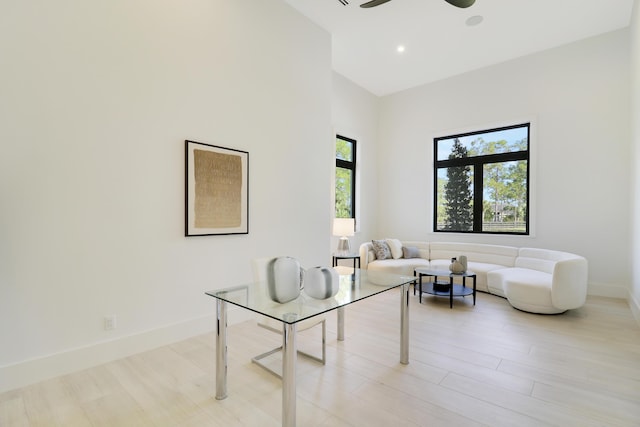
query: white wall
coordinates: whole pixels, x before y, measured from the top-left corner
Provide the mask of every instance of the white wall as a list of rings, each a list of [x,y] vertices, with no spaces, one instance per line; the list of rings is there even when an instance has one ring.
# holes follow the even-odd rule
[[[207,290],[250,280],[250,258],[274,253],[297,256],[305,266],[330,263],[330,180],[332,175],[331,78],[330,36],[279,0],[157,0],[90,2],[79,0],[28,0],[4,4],[0,20],[0,204],[0,391],[178,339],[213,328],[214,301],[203,294]],[[250,231],[249,235],[184,238],[184,139],[190,139],[248,151],[250,155]],[[103,331],[103,315],[117,314],[118,329]]]
[[[377,237],[394,236],[402,239],[474,241],[564,250],[585,256],[589,262],[590,292],[626,298],[631,277],[629,254],[631,243],[628,226],[630,219],[629,184],[630,171],[629,52],[629,31],[621,30],[388,96],[382,99],[381,114],[378,188],[368,190],[378,192],[380,222]],[[533,208],[535,235],[528,237],[447,235],[431,233],[432,161],[432,136],[443,132],[479,129],[489,126],[521,121],[533,118],[537,137],[534,142],[535,204]]]
[[[630,226],[633,248],[630,261],[633,267],[630,294],[630,304],[639,323],[640,321],[640,261],[640,225],[637,221],[640,217],[640,0],[635,0],[631,21],[631,32],[631,91],[632,101],[631,106],[632,156],[630,156],[632,164],[631,193],[632,206]]]
[[[378,160],[377,153],[379,112],[379,98],[339,74],[334,72],[333,85],[332,119],[335,133],[357,140],[357,189],[356,194],[358,198],[356,213],[358,222],[356,235],[350,239],[351,248],[355,253],[363,241],[376,234],[378,223],[378,194],[375,190],[378,178]],[[331,248],[336,249],[338,239],[334,237]],[[335,189],[335,182],[333,178],[330,185]],[[344,265],[353,265],[346,261]]]

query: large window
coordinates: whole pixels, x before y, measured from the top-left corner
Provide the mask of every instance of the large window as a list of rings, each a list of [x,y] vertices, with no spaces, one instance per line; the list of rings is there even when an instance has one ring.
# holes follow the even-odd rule
[[[336,141],[335,198],[335,218],[355,218],[356,198],[356,141],[343,136],[337,135]]]
[[[529,234],[529,147],[530,123],[525,123],[512,126],[435,138],[434,143],[435,172],[434,181],[434,232],[488,233],[511,234]]]

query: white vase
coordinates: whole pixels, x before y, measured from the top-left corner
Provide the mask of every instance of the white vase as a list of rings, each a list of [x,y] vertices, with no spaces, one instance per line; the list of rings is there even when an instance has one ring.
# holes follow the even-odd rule
[[[467,262],[467,257],[463,255],[458,256],[458,260],[462,266],[463,268],[462,272],[466,272],[467,270],[468,260]]]
[[[306,270],[304,276],[304,292],[313,298],[318,299],[325,299],[330,298],[336,295],[339,289],[339,275],[335,269],[327,267],[314,267]]]
[[[298,260],[291,257],[278,257],[269,262],[267,266],[267,281],[269,297],[276,302],[283,303],[296,299],[300,294],[303,284],[303,280],[304,270],[302,269]]]
[[[455,258],[452,258],[451,261],[449,268],[450,271],[455,274],[459,274],[464,272],[462,264]]]

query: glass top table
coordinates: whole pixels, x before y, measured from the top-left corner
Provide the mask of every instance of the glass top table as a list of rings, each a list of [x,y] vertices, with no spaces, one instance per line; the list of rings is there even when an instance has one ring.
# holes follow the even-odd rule
[[[205,292],[216,300],[217,319],[216,324],[216,399],[221,400],[227,398],[227,305],[231,304],[271,318],[281,322],[283,327],[283,371],[282,425],[287,427],[296,426],[296,367],[297,359],[296,324],[303,320],[335,310],[337,314],[338,326],[338,340],[344,340],[344,308],[349,305],[392,289],[401,288],[400,327],[400,362],[408,365],[409,329],[409,286],[417,277],[406,276],[342,267],[335,267],[339,274],[339,291],[334,297],[323,300],[313,299],[302,291],[298,299],[282,304],[272,301],[268,295],[266,282],[256,282]]]
[[[402,285],[415,280],[415,277],[404,276],[357,269],[346,267],[335,267],[339,274],[340,285],[338,293],[332,298],[321,300],[315,299],[307,295],[302,291],[299,297],[292,301],[282,304],[271,300],[268,294],[266,282],[257,282],[206,292],[206,294],[215,298],[285,323],[295,323],[327,312]]]

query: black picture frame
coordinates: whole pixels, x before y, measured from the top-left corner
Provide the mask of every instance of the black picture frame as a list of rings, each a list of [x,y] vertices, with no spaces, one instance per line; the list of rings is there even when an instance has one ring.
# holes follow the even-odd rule
[[[201,236],[243,234],[249,234],[249,212],[248,208],[249,194],[249,152],[190,140],[185,140],[185,236]]]

